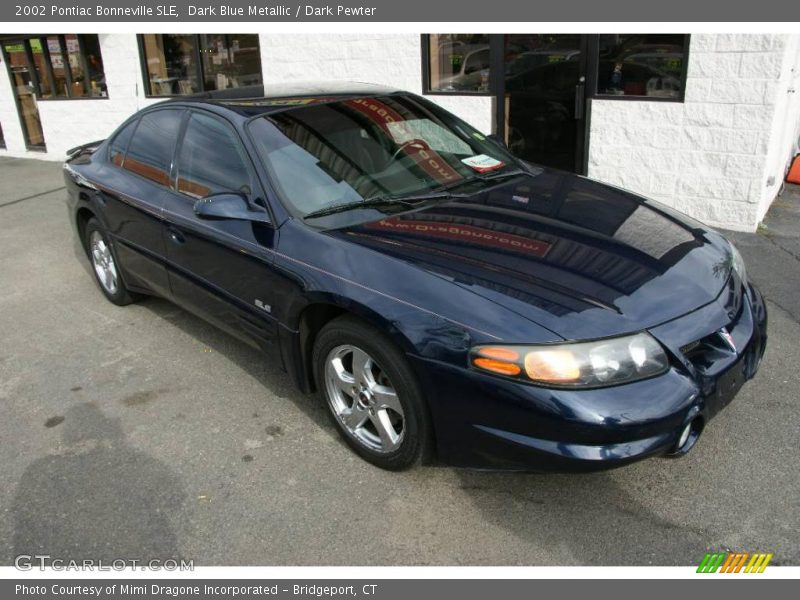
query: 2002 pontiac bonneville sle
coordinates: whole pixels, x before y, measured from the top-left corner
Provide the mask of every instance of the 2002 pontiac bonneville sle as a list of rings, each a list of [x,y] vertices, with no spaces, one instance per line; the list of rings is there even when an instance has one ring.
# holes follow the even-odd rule
[[[763,298],[747,278],[740,254],[723,236],[651,200],[571,174],[518,161],[503,146],[427,100],[404,91],[355,85],[345,88],[287,89],[247,96],[240,91],[165,101],[136,113],[107,140],[75,148],[64,166],[71,220],[90,259],[102,294],[121,306],[146,293],[165,297],[278,359],[304,392],[319,391],[345,441],[366,460],[388,469],[404,468],[435,455],[453,465],[526,469],[583,470],[615,467],[653,455],[682,455],[693,447],[706,424],[756,372],[765,347],[767,318]]]

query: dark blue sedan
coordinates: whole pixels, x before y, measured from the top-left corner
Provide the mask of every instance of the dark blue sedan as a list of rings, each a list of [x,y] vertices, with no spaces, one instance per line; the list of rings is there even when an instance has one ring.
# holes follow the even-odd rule
[[[302,391],[319,393],[346,442],[365,459],[387,469],[401,469],[436,456],[453,465],[518,469],[585,470],[615,467],[653,455],[682,455],[692,448],[708,422],[756,372],[765,348],[767,316],[762,296],[747,278],[740,254],[724,237],[685,216],[646,198],[584,178],[519,161],[502,145],[426,99],[402,91],[355,85],[343,88],[221,93],[162,102],[136,113],[107,140],[75,148],[64,166],[70,219],[90,259],[102,294],[120,306],[147,294],[167,298],[280,361]]]

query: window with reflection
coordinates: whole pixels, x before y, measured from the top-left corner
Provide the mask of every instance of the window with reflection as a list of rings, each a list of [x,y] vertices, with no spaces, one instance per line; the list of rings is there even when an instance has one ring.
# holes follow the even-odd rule
[[[688,55],[688,35],[678,34],[600,34],[597,95],[617,97],[642,97],[681,100],[685,87],[685,71]]]
[[[46,37],[41,47],[46,54],[52,70],[52,89],[48,90],[50,94],[46,94],[43,86],[43,90],[42,98],[63,98],[68,97],[69,87],[67,84],[68,77],[66,71],[59,36],[54,35]]]
[[[35,74],[35,79],[32,78],[32,91],[39,100],[62,99],[103,98],[108,96],[99,39],[97,35],[62,34],[27,38],[20,43],[14,44],[14,48],[20,48],[20,56],[24,61],[27,68]],[[27,55],[26,47],[30,49],[31,54]]]
[[[45,143],[36,97],[38,93],[38,75],[36,67],[30,59],[32,52],[30,40],[24,40],[20,42],[13,42],[2,45],[2,53],[6,63],[11,80],[12,92],[16,105],[26,145],[29,149],[45,149]]]
[[[199,92],[257,85],[262,83],[260,51],[257,34],[211,34],[195,35],[173,34],[147,34],[139,37],[144,63],[149,96],[167,96],[186,95]]]
[[[39,99],[47,99],[53,97],[52,81],[48,76],[48,69],[47,58],[44,54],[42,40],[39,38],[33,38],[29,40],[33,65],[35,69],[39,85]]]
[[[147,34],[142,36],[143,51],[147,75],[147,83],[150,95],[159,96],[184,95],[200,92],[198,58],[196,36],[179,34]]]
[[[186,127],[177,161],[177,190],[196,199],[223,192],[239,192],[250,195],[252,189],[252,183],[244,152],[236,134],[230,126],[216,118],[198,113],[193,113]]]
[[[77,36],[67,34],[65,38],[70,65],[74,63],[79,65],[83,83],[83,97],[95,97],[108,95],[98,37],[94,36],[82,36],[79,41]]]
[[[115,136],[110,145],[109,156],[111,163],[117,166],[122,166],[128,146],[138,123],[138,118],[124,126]]]
[[[168,186],[170,181],[170,171],[175,142],[179,130],[182,110],[166,109],[149,112],[142,116],[127,147],[127,151],[122,164],[123,168],[164,186]]]
[[[428,80],[425,84],[425,91],[430,92],[477,93],[489,93],[490,52],[488,34],[432,34],[427,37]]]
[[[214,90],[255,85],[260,85],[262,81],[260,51],[257,34],[208,34],[199,36],[202,60],[204,90]]]

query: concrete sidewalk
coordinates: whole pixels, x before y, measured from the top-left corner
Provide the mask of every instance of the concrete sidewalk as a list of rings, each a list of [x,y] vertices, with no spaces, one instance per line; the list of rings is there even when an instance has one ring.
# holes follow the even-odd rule
[[[759,235],[733,234],[747,261],[750,275],[768,298],[770,344],[761,372],[709,426],[695,449],[682,460],[653,459],[611,472],[583,475],[526,475],[463,471],[431,466],[402,473],[383,472],[356,458],[339,440],[318,400],[296,393],[286,375],[256,352],[165,301],[152,298],[122,309],[107,302],[95,287],[85,257],[73,251],[59,164],[0,158],[0,463],[0,564],[10,564],[18,553],[44,553],[63,558],[190,558],[199,565],[294,564],[697,565],[707,550],[774,551],[773,564],[800,564],[800,468],[800,412],[798,408],[800,349],[800,195],[792,189],[777,202]]]

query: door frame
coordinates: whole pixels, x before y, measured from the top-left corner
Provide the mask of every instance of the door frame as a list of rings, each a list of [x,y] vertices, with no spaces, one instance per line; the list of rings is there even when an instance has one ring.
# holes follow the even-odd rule
[[[581,40],[580,45],[581,55],[579,76],[583,77],[583,88],[580,93],[577,87],[580,83],[576,81],[576,99],[579,92],[582,97],[581,104],[583,126],[577,128],[574,172],[585,176],[588,172],[589,144],[591,112],[591,102],[597,82],[599,39],[599,34],[579,34]],[[490,89],[493,107],[492,133],[505,139],[505,125],[507,116],[505,96],[504,59],[506,34],[490,34],[490,74]]]
[[[32,96],[37,115],[39,115],[39,111],[37,93],[39,89],[38,74],[32,55],[32,51],[29,38],[24,38],[14,39],[10,38],[0,40],[0,48],[10,82],[12,94],[23,134],[25,146],[28,151],[45,152],[47,151],[43,128],[42,131],[42,144],[30,144],[30,133],[24,117],[16,82],[5,46],[19,44],[23,45],[28,65],[28,70],[33,87]],[[41,119],[39,119],[40,126],[41,128]]]

